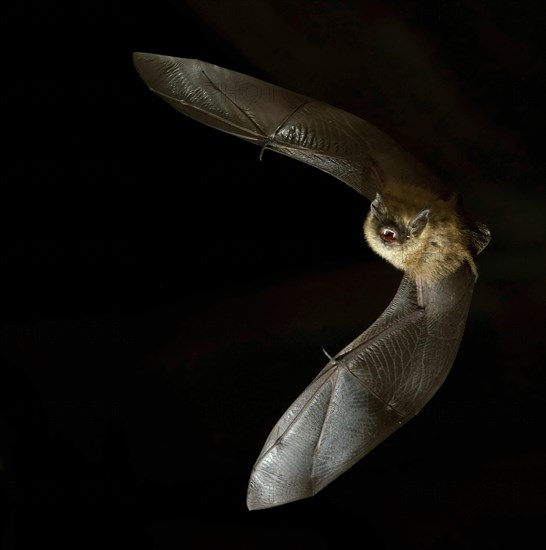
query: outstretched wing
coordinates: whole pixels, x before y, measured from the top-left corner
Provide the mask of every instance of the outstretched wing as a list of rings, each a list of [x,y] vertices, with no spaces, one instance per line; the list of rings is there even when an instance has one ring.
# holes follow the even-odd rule
[[[371,200],[388,180],[402,181],[444,193],[445,189],[423,166],[385,134],[359,117],[327,104],[243,74],[200,61],[146,53],[133,53],[135,68],[149,88],[177,110],[203,123],[266,148],[289,156],[321,169],[347,184]]]
[[[474,286],[474,277],[466,263],[455,273],[431,287],[418,288],[412,279],[405,277],[390,305],[372,326],[334,357],[289,408],[272,430],[253,468],[248,489],[247,504],[250,510],[276,506],[314,495],[348,469],[422,409],[443,383],[452,365],[462,337]]]

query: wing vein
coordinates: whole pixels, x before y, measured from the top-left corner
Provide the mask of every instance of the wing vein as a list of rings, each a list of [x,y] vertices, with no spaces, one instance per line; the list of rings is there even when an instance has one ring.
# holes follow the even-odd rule
[[[308,100],[310,101],[305,101],[301,103],[287,116],[285,118],[277,127],[273,133],[273,137],[274,137],[278,134],[279,130],[287,124],[290,119],[300,110],[307,105],[314,102],[314,100]]]
[[[248,114],[244,109],[243,109],[233,100],[218,86],[214,83],[212,79],[208,76],[203,67],[200,61],[198,61],[200,69],[205,78],[208,80],[212,87],[218,91],[224,97],[240,112],[244,115],[249,122],[253,125],[259,134],[265,137],[264,132]]]

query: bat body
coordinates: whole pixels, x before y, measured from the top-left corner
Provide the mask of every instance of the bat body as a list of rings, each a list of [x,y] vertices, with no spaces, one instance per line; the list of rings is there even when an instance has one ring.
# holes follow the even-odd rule
[[[466,261],[477,278],[477,269],[471,253],[471,237],[459,213],[456,195],[452,195],[446,200],[422,189],[401,183],[388,185],[373,201],[364,225],[365,238],[372,250],[417,281],[431,282],[440,280],[453,272]]]
[[[270,434],[251,472],[247,498],[248,509],[267,508],[311,496],[326,486],[422,409],[442,384],[453,364],[464,330],[477,272],[474,257],[485,248],[491,237],[486,226],[475,221],[462,209],[459,199],[415,159],[381,131],[360,118],[329,105],[245,75],[198,61],[136,52],[133,57],[138,73],[152,90],[179,111],[210,126],[317,167],[344,182],[373,202],[364,224],[365,239],[374,251],[405,274],[392,302],[374,324],[333,358],[283,415]]]

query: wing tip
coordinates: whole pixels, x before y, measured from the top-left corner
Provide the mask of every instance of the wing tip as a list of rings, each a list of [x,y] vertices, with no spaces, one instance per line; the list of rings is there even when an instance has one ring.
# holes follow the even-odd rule
[[[199,60],[187,58],[182,58],[146,52],[136,51],[132,53],[132,62],[139,74],[146,74],[150,68],[154,69],[169,64],[183,64],[199,62]]]
[[[257,490],[251,490],[250,486],[247,495],[246,504],[249,511],[253,511],[267,509],[281,506],[287,504],[310,497],[315,495],[298,495],[289,497],[280,495],[276,492],[274,495],[270,494],[266,497],[264,496],[268,493]]]
[[[143,63],[149,61],[164,57],[160,55],[145,52],[136,51],[132,53],[132,59],[135,66],[137,67]]]
[[[132,58],[133,64],[136,70],[143,80],[146,82],[146,76],[149,71],[149,67],[151,63],[157,64],[164,56],[143,52],[132,52]]]
[[[263,464],[257,464],[253,469],[249,481],[247,493],[246,504],[249,511],[272,508],[308,498],[314,496],[321,489],[316,489],[311,479],[297,479],[293,478],[289,480],[280,475],[278,471],[272,471]]]

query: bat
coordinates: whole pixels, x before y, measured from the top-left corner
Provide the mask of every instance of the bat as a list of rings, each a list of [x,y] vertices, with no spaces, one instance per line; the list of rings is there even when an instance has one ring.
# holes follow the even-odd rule
[[[369,328],[333,357],[273,427],[252,469],[247,494],[247,507],[252,510],[277,506],[315,495],[358,461],[420,411],[442,385],[454,361],[463,334],[477,273],[475,258],[491,240],[488,227],[465,212],[460,197],[382,131],[358,117],[330,105],[243,74],[197,60],[135,52],[133,58],[136,69],[149,88],[177,110],[198,121],[258,145],[262,149],[276,151],[320,169],[352,187],[371,201],[362,232],[371,249],[405,274],[391,303]]]

